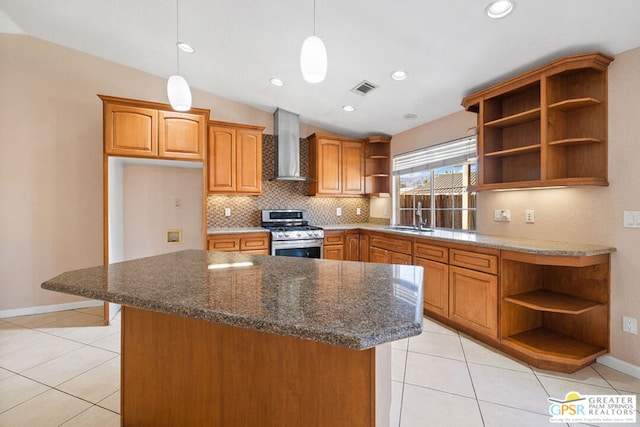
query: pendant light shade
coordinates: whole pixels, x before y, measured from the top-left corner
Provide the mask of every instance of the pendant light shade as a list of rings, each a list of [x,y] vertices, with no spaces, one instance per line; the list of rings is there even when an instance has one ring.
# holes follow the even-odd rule
[[[167,96],[174,111],[187,111],[191,109],[192,101],[191,91],[185,79],[179,75],[173,75],[168,79],[167,88]]]
[[[317,35],[313,35],[306,38],[303,43],[301,50],[300,61],[301,69],[304,80],[310,83],[318,83],[324,81],[327,73],[327,54],[325,46],[322,40]]]

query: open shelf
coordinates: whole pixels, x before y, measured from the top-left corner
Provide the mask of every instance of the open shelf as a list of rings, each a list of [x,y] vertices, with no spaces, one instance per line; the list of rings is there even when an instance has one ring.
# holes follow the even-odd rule
[[[376,173],[375,174],[365,175],[368,177],[388,177],[389,175],[390,174]]]
[[[530,110],[493,120],[484,124],[485,127],[490,127],[501,128],[508,127],[537,120],[540,118],[540,108],[535,108]]]
[[[553,359],[560,359],[571,360],[579,365],[586,361],[594,359],[598,356],[606,353],[608,349],[576,339],[572,337],[546,328],[541,327],[503,338],[505,344],[514,346],[520,350],[526,350],[532,357],[543,356]]]
[[[390,146],[391,137],[383,136],[370,136],[364,140],[365,146],[365,195],[375,197],[390,197],[390,161],[391,157]]]
[[[536,290],[506,297],[504,299],[512,303],[536,310],[541,311],[570,314],[581,314],[603,305],[597,302],[573,296],[550,291],[543,289]]]
[[[387,159],[390,157],[386,155],[371,155],[366,157],[368,159]]]
[[[591,144],[604,142],[601,139],[588,137],[582,137],[580,138],[570,138],[552,141],[548,142],[548,145],[553,146],[563,146],[574,145]]]
[[[532,145],[504,150],[502,150],[493,152],[485,153],[485,157],[506,157],[513,156],[535,152],[540,150],[541,144]]]
[[[569,99],[554,103],[549,105],[548,107],[550,110],[571,111],[592,106],[601,104],[602,101],[591,97],[581,98]]]

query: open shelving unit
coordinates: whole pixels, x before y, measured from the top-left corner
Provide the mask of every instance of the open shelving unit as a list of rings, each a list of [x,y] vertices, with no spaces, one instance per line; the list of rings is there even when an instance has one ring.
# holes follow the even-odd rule
[[[573,185],[608,185],[607,156],[607,66],[614,59],[600,53],[592,53],[566,57],[463,98],[462,104],[467,110],[478,113],[478,127],[479,179],[476,190]]]
[[[383,136],[371,136],[365,139],[365,195],[376,197],[390,197],[390,145],[391,137]]]
[[[593,362],[599,356],[608,352],[609,344],[610,262],[609,254],[584,257],[548,256],[532,255],[516,252],[503,251],[501,259],[501,294],[500,303],[502,316],[500,338],[503,345],[512,351],[529,359],[542,368],[573,372]]]

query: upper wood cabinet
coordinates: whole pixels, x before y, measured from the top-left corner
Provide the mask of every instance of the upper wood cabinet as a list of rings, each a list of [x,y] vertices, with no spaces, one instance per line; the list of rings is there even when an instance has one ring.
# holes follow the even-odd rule
[[[193,109],[189,112],[183,113],[172,111],[170,105],[135,100],[111,97],[99,95],[103,102],[104,148],[104,152],[109,155],[129,157],[138,157],[200,161],[204,161],[204,145],[206,134],[206,129],[205,125],[209,115],[209,110]]]
[[[584,185],[608,185],[607,154],[607,66],[614,59],[599,52],[566,57],[466,97],[462,101],[462,105],[469,111],[478,113],[478,190],[555,186]]]
[[[318,134],[313,134],[308,137],[309,143],[309,195],[356,196],[364,194],[364,144],[362,140],[344,137],[338,135]]]
[[[367,196],[384,197],[390,197],[390,161],[391,157],[390,150],[390,145],[391,137],[383,136],[372,136],[365,139],[365,193]]]
[[[262,132],[264,127],[251,126],[220,122],[209,122],[208,131],[208,157],[207,161],[208,173],[208,194],[235,194],[258,195],[262,193]]]

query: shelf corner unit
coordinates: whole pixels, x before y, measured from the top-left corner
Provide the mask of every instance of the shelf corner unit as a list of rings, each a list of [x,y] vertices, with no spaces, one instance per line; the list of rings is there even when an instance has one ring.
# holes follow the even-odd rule
[[[391,163],[390,165],[391,156],[390,147],[391,137],[387,136],[370,136],[365,139],[365,195],[372,197],[390,197],[390,177]]]
[[[589,53],[562,58],[533,70],[465,97],[461,102],[465,109],[478,114],[478,149],[479,159],[478,174],[479,180],[478,189],[501,189],[526,188],[532,182],[537,187],[548,187],[564,181],[564,185],[603,185],[608,180],[607,159],[607,68],[613,58],[600,53]]]

